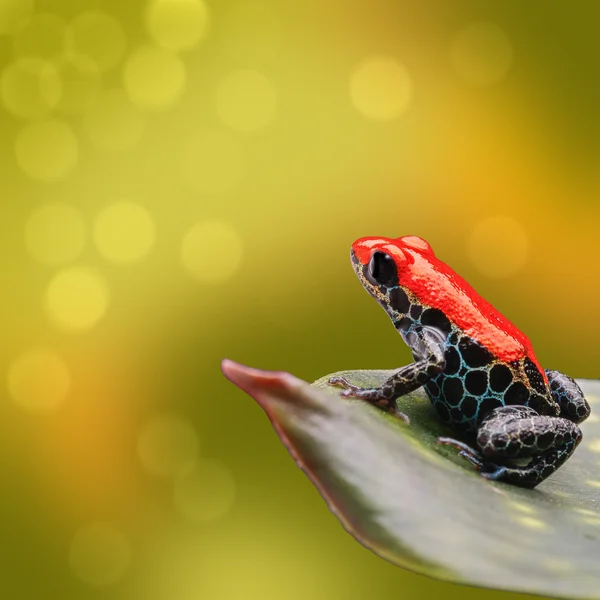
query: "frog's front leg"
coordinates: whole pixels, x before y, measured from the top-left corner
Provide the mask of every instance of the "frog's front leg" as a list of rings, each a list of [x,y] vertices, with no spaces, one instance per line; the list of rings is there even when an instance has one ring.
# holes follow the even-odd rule
[[[574,379],[558,371],[550,370],[545,370],[550,386],[552,396],[559,405],[561,410],[561,416],[566,418],[576,423],[580,423],[588,417],[591,411],[590,407],[586,400],[582,391]]]
[[[352,385],[344,377],[333,377],[329,379],[329,384],[344,387],[343,396],[350,396],[363,399],[383,409],[394,413],[408,423],[408,418],[405,414],[398,411],[395,400],[399,397],[413,391],[424,384],[443,370],[445,366],[445,358],[446,336],[439,330],[433,327],[425,326],[417,332],[413,332],[411,342],[413,353],[419,360],[398,370],[378,387],[374,388],[362,388]]]
[[[506,406],[495,409],[482,422],[477,433],[477,445],[480,452],[470,449],[471,456],[466,456],[480,471],[483,476],[489,479],[504,481],[525,487],[533,488],[559,468],[571,455],[583,437],[577,424],[565,418],[539,415],[535,410],[524,406]],[[516,466],[510,463],[511,459],[521,459],[530,458],[530,462],[524,466]],[[441,437],[440,442],[457,446],[457,441]],[[464,456],[465,449],[461,446]]]

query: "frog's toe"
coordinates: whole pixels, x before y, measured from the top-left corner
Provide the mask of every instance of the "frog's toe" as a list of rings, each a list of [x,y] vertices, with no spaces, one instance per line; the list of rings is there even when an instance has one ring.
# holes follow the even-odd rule
[[[475,468],[479,470],[483,468],[483,464],[479,457],[472,453],[464,450],[459,451],[459,456],[460,456],[470,462]]]
[[[444,445],[449,445],[459,450],[461,455],[468,455],[476,457],[480,456],[477,451],[467,444],[459,440],[453,438],[445,437],[438,437],[437,440],[438,443]]]
[[[408,425],[410,424],[410,419],[408,415],[402,412],[397,408],[395,408],[392,412],[396,417],[402,420]]]
[[[463,442],[452,438],[444,437],[438,437],[437,442],[444,445],[449,445],[459,450],[459,456],[466,459],[468,461],[478,470],[482,469],[484,465],[482,457],[479,452]]]
[[[349,387],[350,385],[348,381],[343,377],[339,376],[333,376],[335,377],[330,377],[328,380],[328,384],[332,386],[343,387]]]
[[[503,479],[507,473],[508,469],[507,467],[493,464],[488,464],[480,470],[480,475],[485,478],[491,480],[497,481]]]
[[[362,388],[360,388],[350,383],[346,378],[338,376],[329,378],[328,384],[334,386],[344,388],[344,391],[340,394],[346,396],[350,396]]]

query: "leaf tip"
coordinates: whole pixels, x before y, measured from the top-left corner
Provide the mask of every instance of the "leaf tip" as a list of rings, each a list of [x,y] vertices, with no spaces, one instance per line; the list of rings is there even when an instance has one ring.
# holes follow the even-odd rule
[[[242,366],[232,360],[227,358],[223,358],[220,364],[222,372],[227,379],[231,379],[231,374],[235,372],[236,367]]]
[[[221,369],[225,377],[235,385],[251,396],[256,397],[256,391],[275,388],[288,388],[291,379],[295,379],[288,373],[281,371],[268,371],[252,368],[228,359],[223,359],[221,363]]]
[[[246,392],[251,385],[256,376],[256,370],[226,358],[221,361],[221,370],[224,376],[232,383]]]

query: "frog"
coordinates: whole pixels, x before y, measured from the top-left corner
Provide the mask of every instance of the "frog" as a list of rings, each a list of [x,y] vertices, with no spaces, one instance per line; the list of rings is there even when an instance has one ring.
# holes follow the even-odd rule
[[[422,387],[442,423],[448,426],[453,436],[439,436],[436,442],[455,448],[484,478],[532,489],[555,472],[573,453],[582,440],[581,424],[590,414],[590,407],[576,381],[562,372],[542,368],[535,355],[529,338],[479,294],[460,276],[437,257],[429,244],[418,236],[409,235],[397,238],[362,237],[351,245],[351,263],[364,289],[382,306],[411,352],[414,362],[398,369],[378,387],[360,388],[341,376],[329,378],[329,384],[343,388],[340,395],[361,399],[410,423],[408,417],[398,409],[396,399]]]

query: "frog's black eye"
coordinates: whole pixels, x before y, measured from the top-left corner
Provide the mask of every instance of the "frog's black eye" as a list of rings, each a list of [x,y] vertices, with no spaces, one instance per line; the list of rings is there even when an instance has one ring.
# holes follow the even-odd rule
[[[372,256],[368,265],[368,271],[369,279],[376,284],[388,287],[393,287],[398,285],[398,277],[396,264],[392,258],[387,254],[383,252],[375,252]]]

